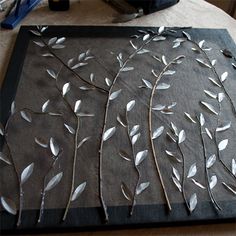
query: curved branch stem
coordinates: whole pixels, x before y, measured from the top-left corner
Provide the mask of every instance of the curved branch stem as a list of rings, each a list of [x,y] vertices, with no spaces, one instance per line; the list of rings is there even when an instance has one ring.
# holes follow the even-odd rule
[[[109,219],[107,208],[103,195],[103,146],[104,142],[103,140],[103,136],[106,130],[107,121],[108,117],[108,111],[110,103],[110,96],[114,87],[115,84],[119,76],[123,69],[126,65],[139,51],[143,49],[143,47],[150,43],[156,35],[155,35],[152,37],[140,46],[140,47],[127,57],[127,59],[125,60],[115,76],[109,89],[109,90],[105,107],[103,122],[103,126],[102,130],[101,137],[99,152],[99,167],[98,165],[99,173],[99,179],[98,177],[99,185],[99,195],[100,201],[103,211],[105,218],[105,223],[107,223]]]
[[[92,87],[93,87],[102,92],[108,93],[108,91],[107,90],[93,84],[84,79],[84,78],[72,69],[55,53],[51,49],[47,44],[41,36],[41,39],[47,49],[49,53],[53,55],[62,65],[75,75],[75,77],[76,77],[85,83],[91,86]]]
[[[182,157],[182,163],[183,161],[182,170],[182,193],[187,209],[189,212],[190,214],[191,212],[187,199],[185,191],[185,174],[186,176],[185,169],[185,157],[181,147],[179,143],[177,141],[177,145]]]
[[[213,203],[214,207],[218,210],[221,210],[221,208],[215,199],[210,187],[210,183],[208,170],[207,165],[207,157],[205,144],[203,136],[203,133],[201,125],[200,126],[200,133],[201,139],[204,155],[204,162],[205,174],[207,185],[207,190],[212,203]]]
[[[134,211],[134,209],[136,202],[136,191],[138,187],[140,181],[141,175],[141,174],[138,168],[135,164],[135,154],[134,145],[132,144],[132,140],[129,133],[130,133],[130,129],[128,117],[128,113],[126,109],[126,113],[127,129],[126,128],[127,132],[127,133],[131,148],[133,157],[133,162],[135,170],[137,173],[137,177],[138,177],[135,185],[133,197],[132,203],[129,214],[131,215],[129,216],[132,216]]]
[[[80,124],[80,119],[81,118],[77,117],[77,126],[75,135],[74,140],[74,154],[73,163],[72,174],[71,189],[67,204],[64,214],[63,219],[63,221],[65,221],[70,205],[72,196],[74,191],[75,177],[76,168],[77,152],[78,139],[78,135]]]
[[[153,157],[155,164],[156,170],[160,180],[162,188],[168,207],[168,208],[171,212],[172,207],[171,206],[167,192],[165,186],[162,176],[160,168],[157,160],[157,156],[154,143],[152,137],[153,130],[152,125],[152,115],[153,99],[158,83],[161,79],[165,71],[173,64],[176,59],[175,57],[175,59],[165,66],[158,76],[152,89],[151,96],[150,94],[149,109],[149,134],[150,138],[151,146]]]

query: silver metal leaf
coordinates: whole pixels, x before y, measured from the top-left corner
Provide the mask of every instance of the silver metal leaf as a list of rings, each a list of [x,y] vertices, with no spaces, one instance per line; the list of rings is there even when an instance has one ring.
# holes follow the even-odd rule
[[[143,37],[143,41],[145,41],[150,38],[150,34],[145,34]]]
[[[71,68],[75,61],[75,58],[70,58],[67,63],[67,65]]]
[[[212,155],[207,159],[206,166],[208,169],[212,167],[216,161],[216,155],[214,154]]]
[[[205,119],[202,113],[200,113],[200,118],[199,116],[200,121],[200,125],[203,126],[204,126],[205,122]]]
[[[167,109],[170,109],[176,106],[177,104],[177,102],[172,102],[171,104],[167,106]]]
[[[20,113],[22,118],[26,121],[30,123],[32,122],[32,118],[30,113],[25,111],[21,111]]]
[[[217,177],[218,176],[214,175],[210,178],[210,184],[209,182],[210,188],[211,189],[212,189],[216,186],[217,182]]]
[[[179,144],[185,141],[186,137],[186,134],[184,130],[181,130],[178,137],[178,142]]]
[[[176,139],[175,138],[171,133],[167,132],[166,134],[168,138],[172,141],[176,143]]]
[[[173,111],[167,108],[166,108],[162,110],[161,113],[167,115],[172,115],[175,113]]]
[[[233,68],[236,69],[236,64],[234,63],[232,63]]]
[[[223,186],[228,190],[235,195],[236,195],[236,190],[233,185],[226,184],[225,182],[222,182]]]
[[[206,189],[206,187],[202,185],[202,184],[195,180],[196,179],[191,178],[191,179],[194,184],[202,189]]]
[[[51,137],[49,142],[50,148],[51,151],[54,156],[58,156],[60,149],[58,144],[54,138],[52,137]]]
[[[226,140],[222,140],[218,145],[219,152],[220,151],[222,151],[227,147],[228,143],[228,139],[224,139]]]
[[[235,159],[232,159],[232,165],[231,166],[232,174],[236,176],[236,163]]]
[[[215,59],[211,61],[212,66],[215,66],[217,61],[216,59]]]
[[[57,44],[56,44],[51,47],[54,49],[61,49],[65,48],[65,45]]]
[[[0,123],[0,135],[4,136],[4,131],[5,133],[3,125]]]
[[[31,33],[37,36],[41,36],[41,33],[35,30],[30,30]]]
[[[48,142],[41,138],[39,138],[35,137],[34,139],[36,144],[37,144],[41,147],[46,148],[48,148]]]
[[[0,152],[0,160],[4,162],[9,165],[11,165],[11,163],[7,156],[2,152]]]
[[[218,113],[214,107],[210,104],[206,102],[202,101],[200,103],[204,106],[210,111],[214,114],[217,115],[218,115]]]
[[[71,199],[71,201],[75,201],[80,196],[84,190],[86,186],[86,182],[84,182],[78,186],[73,193]]]
[[[195,163],[191,165],[188,172],[187,177],[188,178],[190,178],[196,175],[197,171],[196,163]]]
[[[41,55],[44,57],[54,57],[54,55],[50,53],[45,53]]]
[[[211,68],[211,65],[208,64],[201,59],[197,58],[196,61],[202,66],[209,68]]]
[[[44,190],[46,192],[50,191],[52,189],[60,182],[63,175],[63,172],[61,172],[59,173],[52,178],[51,179],[46,186]]]
[[[13,200],[10,199],[2,196],[1,199],[1,204],[4,209],[9,213],[13,215],[16,215],[17,214],[17,210],[16,205]]]
[[[161,133],[162,134],[164,130],[164,126],[161,126],[155,130],[152,135],[152,138],[153,140],[159,137],[160,135],[161,137]]]
[[[121,115],[120,113],[117,117],[117,121],[124,127],[127,127],[127,122],[126,117]]]
[[[172,166],[172,170],[173,174],[178,181],[180,181],[180,175],[177,169],[173,167]]]
[[[33,41],[33,43],[40,47],[44,47],[45,46],[44,43],[43,43],[39,41]]]
[[[200,48],[202,48],[204,43],[205,43],[205,40],[201,40],[203,41],[200,41],[198,45],[199,45]]]
[[[132,202],[132,193],[125,183],[122,182],[121,187],[121,189],[122,193],[127,200],[131,202]]]
[[[16,105],[14,100],[11,104],[11,115],[13,115],[16,111]]]
[[[33,172],[34,167],[34,163],[32,163],[29,165],[23,170],[21,174],[21,178],[20,180],[22,185],[26,182]]]
[[[116,127],[111,127],[113,128],[110,128],[104,132],[102,139],[103,137],[103,141],[106,141],[113,136],[116,130]]]
[[[80,112],[76,114],[77,116],[82,117],[94,117],[95,115],[96,114],[88,113]]]
[[[221,87],[221,85],[214,79],[210,77],[207,78],[215,85],[219,87]]]
[[[121,69],[122,72],[126,72],[134,70],[134,67],[125,67]]]
[[[136,167],[137,166],[146,158],[148,154],[148,150],[143,150],[145,151],[141,151],[136,154],[135,163]]]
[[[65,128],[70,132],[68,133],[75,134],[75,132],[74,128],[72,128],[69,124],[68,126],[65,122],[64,124]]]
[[[90,75],[90,79],[91,83],[93,83],[95,78],[95,77],[94,73],[91,73]]]
[[[135,105],[135,100],[131,100],[131,101],[127,103],[126,108],[127,113],[128,112],[132,110]]]
[[[141,55],[139,54],[149,53],[151,51],[147,49],[140,49],[142,50],[138,50],[137,54],[138,54]]]
[[[225,97],[225,94],[221,92],[222,93],[218,93],[218,102],[221,103]]]
[[[155,42],[159,41],[163,41],[166,40],[166,37],[160,36],[155,36],[157,37],[153,38],[154,43]]]
[[[119,156],[123,158],[123,159],[127,161],[131,161],[131,159],[127,153],[123,150],[120,150],[119,152]]]
[[[173,46],[172,48],[177,48],[182,44],[180,42],[176,42]]]
[[[136,47],[132,41],[131,39],[130,42],[130,43],[132,47],[136,50],[137,50],[137,45]]]
[[[173,75],[177,72],[172,70],[168,70],[164,72],[163,75],[167,75],[165,76],[169,75]]]
[[[80,86],[79,89],[85,91],[94,90],[94,87],[84,86]]]
[[[151,109],[156,111],[160,111],[164,109],[165,109],[166,106],[164,105],[158,104],[156,105]]]
[[[48,99],[42,106],[42,112],[46,112],[47,108],[49,104],[50,100]]]
[[[190,198],[189,204],[189,208],[192,213],[195,209],[197,205],[198,201],[197,200],[197,196],[195,192]]]
[[[81,100],[77,100],[75,103],[74,110],[75,113],[77,114],[79,111],[81,107]]]
[[[86,53],[81,53],[80,55],[79,53],[78,60],[79,61],[81,61],[85,59],[86,55]]]
[[[54,70],[50,69],[48,69],[46,70],[49,75],[54,79],[57,79],[58,75],[56,74]]]
[[[173,132],[176,136],[180,135],[178,133],[178,129],[174,123],[172,121],[171,123],[171,127]]]
[[[87,142],[91,137],[92,136],[87,136],[89,137],[86,137],[80,141],[77,147],[78,150],[85,142]]]
[[[161,59],[162,59],[163,64],[166,65],[168,64],[166,58],[164,54]]]
[[[109,100],[113,100],[117,98],[121,92],[123,90],[121,89],[119,90],[118,90],[112,93],[111,94],[109,98]]]
[[[207,128],[205,128],[206,133],[211,140],[213,139],[213,137],[209,129]]]
[[[110,79],[106,78],[105,77],[105,82],[108,87],[110,87],[112,83]]]
[[[141,135],[139,132],[138,134],[137,134],[132,137],[132,142],[131,140],[133,146],[136,142],[137,142]]]
[[[140,125],[134,125],[129,133],[129,134],[131,137],[135,135],[139,130],[140,129]]]
[[[169,88],[170,88],[170,84],[165,83],[161,83],[157,85],[156,89],[159,90],[165,90]]]
[[[210,97],[214,99],[218,98],[217,97],[217,94],[214,93],[210,91],[206,90],[204,90],[205,94],[206,94]]]
[[[179,180],[175,178],[177,177],[172,176],[172,178],[173,182],[179,191],[180,192],[182,192],[182,187],[179,181],[177,181]]]
[[[50,39],[49,38],[48,45],[49,46],[53,44],[57,41],[57,37],[54,37]]]
[[[176,153],[166,150],[165,149],[166,154],[170,157],[171,157],[176,161],[179,163],[182,163],[182,160],[176,156]]]
[[[70,82],[66,83],[63,85],[62,92],[63,97],[69,92],[70,88]]]
[[[67,39],[64,37],[60,37],[62,38],[57,39],[56,44],[61,44],[62,43]]]
[[[146,182],[142,183],[137,187],[136,192],[137,195],[141,194],[141,193],[149,187],[150,183],[151,182]]]
[[[182,31],[182,33],[184,36],[185,37],[189,40],[191,40],[191,38],[190,34],[184,31]]]
[[[196,122],[191,116],[191,115],[185,112],[184,111],[185,116],[193,123],[197,123]]]
[[[224,72],[221,76],[220,80],[221,80],[222,83],[226,80],[228,76],[228,72]]]
[[[159,27],[158,32],[159,35],[163,33],[165,31],[165,27],[164,26],[160,26],[162,27]]]
[[[89,63],[83,63],[81,62],[76,64],[72,67],[70,68],[73,70],[74,70],[80,67],[82,67],[88,64]]]
[[[152,86],[151,82],[147,81],[149,80],[142,79],[142,81],[147,88],[152,89],[153,88],[153,84]]]

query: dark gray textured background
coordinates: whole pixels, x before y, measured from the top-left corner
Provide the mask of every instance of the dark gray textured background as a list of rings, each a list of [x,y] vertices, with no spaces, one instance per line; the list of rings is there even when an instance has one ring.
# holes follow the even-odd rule
[[[127,65],[132,66],[136,69],[130,72],[122,72],[113,90],[123,89],[117,100],[112,101],[109,110],[107,129],[116,125],[117,131],[111,139],[104,143],[103,171],[104,185],[104,197],[108,206],[128,205],[121,192],[120,185],[123,180],[133,190],[137,176],[132,163],[125,161],[119,157],[118,153],[121,148],[130,153],[130,148],[125,130],[116,122],[116,116],[124,111],[127,102],[132,99],[136,99],[136,104],[129,117],[132,125],[141,124],[141,137],[135,146],[135,151],[149,150],[148,158],[140,165],[141,176],[141,182],[150,181],[150,187],[138,197],[137,204],[157,204],[165,203],[158,178],[155,169],[148,136],[148,103],[151,90],[138,88],[142,78],[152,81],[156,79],[151,73],[152,68],[159,72],[164,65],[156,61],[148,54],[138,55]],[[154,98],[154,104],[168,104],[176,100],[177,105],[174,109],[174,115],[164,115],[158,112],[153,112],[153,128],[165,125],[165,131],[169,130],[167,126],[172,121],[180,128],[186,131],[187,139],[182,146],[186,157],[186,171],[195,161],[199,170],[194,178],[205,185],[205,179],[203,169],[203,155],[198,126],[190,123],[184,116],[184,111],[196,116],[203,111],[207,123],[207,127],[211,130],[215,128],[217,116],[211,114],[199,105],[200,100],[206,101],[217,107],[216,101],[207,97],[202,90],[207,89],[216,92],[221,92],[218,88],[212,85],[206,77],[214,77],[211,70],[200,66],[194,59],[203,57],[191,51],[192,43],[186,42],[178,49],[172,49],[174,38],[170,37],[164,42],[153,42],[146,48],[151,50],[157,56],[165,55],[168,61],[179,55],[184,54],[186,58],[181,65],[173,66],[177,73],[173,76],[166,76],[162,78],[162,82],[171,83],[171,88],[164,91],[158,91]],[[34,142],[34,137],[55,138],[63,149],[63,153],[53,174],[63,171],[64,175],[60,184],[46,195],[45,208],[64,208],[68,199],[70,185],[73,153],[73,137],[63,126],[63,120],[53,117],[32,115],[33,121],[31,125],[16,115],[10,126],[9,133],[9,141],[15,163],[19,172],[32,162],[36,163],[32,177],[24,184],[24,209],[38,209],[40,202],[40,194],[43,182],[43,178],[52,160],[50,152],[37,146]],[[83,92],[77,88],[83,84],[70,73],[67,69],[63,68],[59,77],[60,86],[69,81],[73,86],[67,97],[72,106],[77,99],[82,99],[82,110],[90,113],[94,113],[96,117],[88,118],[82,118],[79,134],[79,140],[87,136],[93,136],[78,152],[78,160],[76,166],[76,186],[82,182],[87,180],[87,187],[78,200],[71,204],[71,208],[80,206],[87,207],[100,206],[98,195],[98,150],[102,127],[102,121],[106,96],[96,91]],[[46,69],[51,68],[58,72],[60,65],[55,59],[46,59],[39,55],[45,51],[31,42],[28,48],[15,100],[18,110],[27,107],[40,112],[42,104],[48,99],[52,100],[48,110],[55,112],[63,111],[64,117],[64,122],[71,125],[75,128],[76,123],[71,114],[64,106],[55,88],[55,81],[46,74]],[[95,74],[95,83],[105,88],[104,78],[114,76],[119,68],[116,55],[122,51],[124,59],[133,50],[129,43],[129,38],[124,38],[122,36],[115,38],[67,38],[65,43],[66,48],[55,52],[65,61],[88,49],[110,70],[111,76],[94,60],[89,61],[89,66],[76,70],[85,78],[89,79],[90,72]],[[235,71],[230,64],[229,60],[220,53],[219,49],[227,48],[230,41],[230,48],[236,55],[236,49],[224,30],[198,30],[189,31],[195,41],[206,40],[206,46],[212,47],[211,51],[207,53],[211,59],[217,59],[216,69],[219,75],[228,70],[229,74],[225,86],[236,104],[235,77]],[[176,147],[163,135],[155,143],[159,161],[168,193],[171,203],[183,202],[182,196],[171,181],[172,164],[181,172],[182,168],[181,164],[173,162],[166,156],[165,149],[176,151]],[[230,167],[232,158],[235,158],[236,123],[229,104],[225,98],[223,102],[223,120],[232,120],[232,126],[229,131],[220,134],[220,139],[229,138],[229,144],[223,155],[225,163]],[[218,162],[208,171],[217,175],[219,184],[212,190],[218,201],[230,201],[236,198],[224,189],[220,182],[235,183]],[[14,172],[11,166],[1,165],[1,195],[10,197],[17,202],[17,185]],[[188,198],[196,191],[199,202],[209,201],[207,191],[200,189],[187,179],[186,184],[186,190]],[[208,154],[216,153],[216,149],[213,143],[206,137]]]

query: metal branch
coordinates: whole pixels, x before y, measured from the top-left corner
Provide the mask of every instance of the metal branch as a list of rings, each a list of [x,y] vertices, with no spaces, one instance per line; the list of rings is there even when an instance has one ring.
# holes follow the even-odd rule
[[[77,152],[78,139],[78,135],[80,124],[80,119],[81,118],[77,117],[77,126],[75,135],[74,140],[74,150],[73,165],[72,174],[71,189],[67,204],[64,214],[63,219],[63,221],[65,221],[70,205],[72,196],[74,191],[75,177],[76,168]]]
[[[107,90],[93,84],[89,82],[80,75],[77,73],[66,64],[60,57],[55,54],[47,44],[41,36],[41,39],[48,51],[50,53],[65,67],[71,72],[78,78],[85,83],[104,93],[108,93],[108,91]]]
[[[138,187],[140,181],[141,175],[141,174],[138,168],[135,164],[135,156],[134,145],[132,144],[132,140],[129,133],[130,133],[130,129],[128,117],[128,113],[126,109],[126,114],[127,128],[126,126],[127,133],[131,148],[133,157],[133,161],[134,167],[137,173],[137,178],[138,176],[136,183],[134,191],[132,203],[131,208],[129,213],[131,217],[133,215],[134,207],[136,203],[136,191]]]
[[[188,203],[185,191],[185,174],[186,176],[185,169],[185,157],[180,145],[177,140],[177,146],[181,154],[182,158],[183,165],[182,166],[182,193],[187,209],[189,212],[190,214],[191,212],[190,207]]]
[[[221,208],[215,199],[210,187],[210,183],[208,170],[207,165],[207,157],[205,144],[203,136],[203,133],[201,125],[200,126],[200,133],[201,139],[204,155],[204,162],[205,174],[207,185],[207,190],[212,203],[213,203],[214,207],[218,210],[221,210]]]
[[[98,178],[99,184],[99,195],[100,201],[103,211],[105,218],[105,223],[107,223],[109,219],[107,208],[103,195],[103,171],[102,173],[103,167],[102,163],[103,159],[103,146],[104,142],[103,140],[103,136],[106,130],[107,121],[108,117],[108,111],[110,103],[110,101],[109,99],[115,84],[119,76],[123,69],[130,60],[141,50],[148,44],[157,36],[155,35],[148,40],[140,46],[140,47],[127,57],[127,58],[123,63],[123,64],[120,68],[112,81],[112,83],[109,89],[109,90],[105,107],[103,122],[103,126],[102,130],[101,137],[99,152],[99,180]]]
[[[168,208],[171,212],[172,207],[171,206],[167,192],[165,186],[162,176],[160,168],[157,160],[157,156],[154,143],[152,137],[153,130],[152,125],[152,115],[153,99],[158,83],[162,77],[165,71],[175,62],[177,58],[175,58],[165,66],[158,76],[152,89],[151,96],[150,94],[149,109],[149,134],[150,138],[151,146],[153,157],[155,164],[156,170],[160,180],[162,188],[168,207]]]

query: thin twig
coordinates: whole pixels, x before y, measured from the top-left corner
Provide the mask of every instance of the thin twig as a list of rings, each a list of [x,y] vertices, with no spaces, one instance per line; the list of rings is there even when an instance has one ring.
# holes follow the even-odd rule
[[[171,212],[172,207],[171,206],[167,192],[165,186],[162,176],[160,168],[157,160],[157,156],[154,143],[152,137],[152,116],[153,99],[156,89],[156,88],[165,71],[173,64],[176,59],[175,57],[175,59],[168,63],[163,69],[158,76],[152,89],[151,96],[150,94],[149,109],[149,133],[151,145],[153,157],[155,164],[156,170],[160,180],[162,188],[168,207],[168,208]]]
[[[135,154],[134,145],[132,144],[132,140],[130,136],[130,129],[128,117],[128,113],[126,109],[126,114],[127,128],[126,126],[127,133],[131,148],[132,152],[133,158],[134,167],[137,173],[138,178],[137,179],[134,191],[132,203],[129,214],[130,214],[131,217],[133,215],[134,207],[136,203],[136,191],[140,181],[141,175],[141,174],[138,168],[135,164]]]
[[[65,221],[70,205],[72,196],[74,191],[75,178],[76,166],[77,154],[78,136],[80,124],[80,119],[81,118],[77,117],[77,126],[75,135],[74,140],[74,150],[73,165],[72,174],[71,189],[67,204],[64,214],[63,219],[63,221]]]
[[[208,62],[208,63],[211,67],[212,70],[221,86],[223,90],[226,95],[227,96],[232,108],[232,110],[234,114],[235,117],[236,115],[236,109],[232,99],[230,95],[226,89],[222,81],[221,80],[221,79],[217,72],[215,67],[212,64],[210,59],[205,51],[200,47],[199,46],[197,43],[192,40],[187,40],[194,44],[197,48],[205,57]]]
[[[190,214],[191,212],[190,207],[188,203],[185,191],[185,174],[186,176],[185,169],[185,157],[181,147],[179,143],[178,142],[177,140],[177,146],[181,154],[182,158],[182,164],[183,162],[182,167],[182,193],[187,209],[189,212]]]
[[[105,107],[103,122],[103,126],[101,135],[99,153],[99,168],[98,166],[99,172],[99,180],[98,178],[99,184],[99,195],[100,201],[103,211],[105,218],[105,223],[107,223],[109,219],[107,208],[103,195],[103,171],[102,173],[103,167],[102,163],[103,159],[103,146],[104,142],[103,140],[103,136],[106,130],[107,121],[108,117],[108,111],[110,103],[110,96],[114,87],[115,84],[119,76],[123,69],[130,60],[141,50],[148,44],[157,36],[155,35],[154,35],[131,54],[128,56],[126,60],[125,60],[115,76],[109,89],[109,90]]]
[[[205,144],[203,136],[202,126],[200,124],[199,128],[200,126],[200,133],[201,139],[204,155],[204,162],[205,174],[207,185],[207,190],[210,198],[214,206],[217,210],[221,210],[221,208],[215,199],[210,187],[210,183],[208,170],[207,165],[207,157]]]
[[[107,90],[93,84],[84,79],[82,76],[75,72],[75,70],[71,69],[60,57],[55,54],[47,44],[41,36],[42,43],[43,42],[47,49],[49,53],[51,53],[62,65],[75,75],[75,77],[79,78],[80,80],[89,85],[92,87],[93,87],[102,92],[108,93],[108,91]]]

